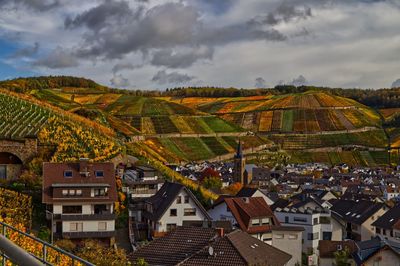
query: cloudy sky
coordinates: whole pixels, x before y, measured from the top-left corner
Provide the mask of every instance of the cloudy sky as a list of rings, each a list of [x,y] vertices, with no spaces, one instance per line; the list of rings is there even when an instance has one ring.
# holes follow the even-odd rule
[[[0,0],[0,80],[21,76],[44,75],[70,75],[87,77],[106,85],[130,88],[164,88],[177,86],[204,85],[246,87],[270,87],[280,83],[299,85],[305,84],[321,86],[375,88],[389,87],[400,78],[400,0],[180,0],[174,1],[152,0]]]

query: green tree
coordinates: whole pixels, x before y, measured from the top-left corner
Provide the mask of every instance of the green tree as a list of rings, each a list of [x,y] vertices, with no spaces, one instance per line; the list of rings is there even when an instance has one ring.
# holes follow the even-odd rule
[[[349,266],[350,264],[348,261],[350,257],[350,251],[348,247],[344,248],[346,249],[336,251],[334,254],[335,258],[335,262],[337,266]]]
[[[208,189],[220,189],[222,186],[222,179],[221,181],[220,177],[214,176],[209,176],[211,177],[206,177],[203,181],[203,186]]]

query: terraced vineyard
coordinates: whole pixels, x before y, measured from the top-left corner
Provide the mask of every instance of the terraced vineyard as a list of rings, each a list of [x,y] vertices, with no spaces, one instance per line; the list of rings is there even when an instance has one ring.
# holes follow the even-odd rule
[[[330,147],[353,146],[364,146],[368,147],[381,148],[383,149],[387,147],[387,137],[382,129],[355,133],[329,134],[302,134],[280,135],[273,135],[269,138],[281,146],[282,149],[287,150],[297,150],[310,149]]]
[[[343,163],[345,163],[351,166],[367,166],[371,167],[389,165],[389,156],[387,151],[353,151],[331,152],[316,152],[292,151],[289,152],[290,158],[290,163],[305,163],[316,162],[325,163],[329,165],[337,165]],[[398,161],[399,157],[397,153],[393,153],[391,156],[392,161]]]
[[[144,143],[160,156],[164,161],[171,162],[190,161],[205,160],[229,153],[234,153],[237,147],[237,138],[227,136],[225,137],[208,137],[194,138],[190,137],[176,138],[151,138],[146,140]],[[247,136],[245,137],[241,137],[244,149],[255,147],[266,144],[271,144],[271,142],[264,138],[253,136]]]
[[[38,135],[39,131],[46,122],[51,116],[54,116],[50,110],[12,96],[4,94],[0,94],[0,138],[7,139],[18,139],[28,137],[34,137]]]

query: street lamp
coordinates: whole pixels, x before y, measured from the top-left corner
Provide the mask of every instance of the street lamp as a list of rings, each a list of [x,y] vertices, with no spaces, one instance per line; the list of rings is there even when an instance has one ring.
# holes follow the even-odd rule
[[[51,238],[50,242],[51,241],[50,243],[53,244],[53,225],[54,227],[53,222],[54,214],[48,210],[46,210],[46,214],[50,214],[51,216]]]

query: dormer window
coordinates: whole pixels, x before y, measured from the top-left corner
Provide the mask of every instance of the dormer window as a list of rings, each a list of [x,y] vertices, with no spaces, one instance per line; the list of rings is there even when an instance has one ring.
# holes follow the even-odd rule
[[[68,190],[62,190],[62,194],[63,196],[67,196],[68,194]]]
[[[65,170],[64,173],[64,177],[68,178],[72,178],[73,176],[73,172],[70,170]]]
[[[102,171],[95,171],[95,174],[96,178],[100,178],[104,177],[104,172]]]

